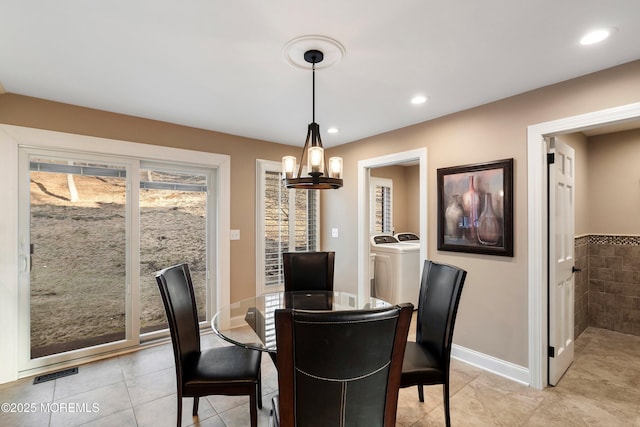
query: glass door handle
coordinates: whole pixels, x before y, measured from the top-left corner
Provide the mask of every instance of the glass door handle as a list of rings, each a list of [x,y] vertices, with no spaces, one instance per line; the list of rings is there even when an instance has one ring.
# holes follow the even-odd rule
[[[24,255],[20,255],[19,258],[19,271],[25,273],[29,271],[30,267],[29,257],[28,257]]]

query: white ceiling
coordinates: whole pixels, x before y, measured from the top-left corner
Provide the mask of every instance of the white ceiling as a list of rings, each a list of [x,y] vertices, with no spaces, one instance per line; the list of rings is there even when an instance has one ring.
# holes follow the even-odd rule
[[[324,146],[342,144],[430,119],[627,62],[640,58],[640,0],[458,0],[444,1],[422,0],[323,0],[237,0],[121,0],[99,1],[75,0],[0,0],[0,86],[13,93],[287,144],[302,145],[311,116],[311,74],[292,67],[282,59],[282,49],[289,40],[304,35],[324,35],[340,41],[347,53],[337,65],[316,72],[316,121],[320,124]],[[584,47],[577,42],[586,31],[599,27],[617,27],[612,37],[599,45]],[[414,107],[408,100],[417,93],[429,96],[428,103]],[[333,125],[341,131],[329,136],[325,130]]]

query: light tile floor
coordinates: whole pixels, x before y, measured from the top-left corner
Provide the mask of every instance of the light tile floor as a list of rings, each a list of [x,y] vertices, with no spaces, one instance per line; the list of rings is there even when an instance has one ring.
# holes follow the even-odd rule
[[[453,361],[451,384],[451,416],[453,426],[640,426],[640,338],[589,327],[577,340],[575,362],[556,387],[538,391],[458,361]],[[0,412],[0,426],[155,426],[175,426],[175,381],[171,345],[167,344],[102,361],[80,366],[79,374],[35,385],[31,377],[0,386],[0,402],[12,404],[14,409],[34,408],[34,412]],[[211,396],[200,400],[199,417],[191,418],[192,399],[184,399],[182,426],[245,427],[249,425],[248,397]],[[418,403],[416,387],[400,390],[397,422],[399,426],[444,426],[441,386],[425,387],[425,403]],[[269,357],[263,357],[263,408],[259,413],[259,426],[267,426],[271,399],[277,390],[277,373]],[[203,348],[224,344],[212,334],[203,335]],[[70,413],[69,408],[80,409]]]

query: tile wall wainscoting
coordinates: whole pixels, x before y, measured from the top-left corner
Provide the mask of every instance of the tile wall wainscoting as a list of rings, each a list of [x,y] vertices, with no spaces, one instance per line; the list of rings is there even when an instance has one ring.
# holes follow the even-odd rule
[[[640,336],[640,236],[587,235],[575,238],[575,266],[583,271],[576,273],[575,282],[575,337],[577,337],[589,326]]]
[[[589,301],[589,271],[588,260],[589,236],[582,236],[575,239],[575,249],[574,253],[575,259],[575,267],[581,270],[579,273],[574,274],[574,295],[575,299],[574,318],[574,338],[579,337],[582,332],[584,332],[589,325],[588,305]]]

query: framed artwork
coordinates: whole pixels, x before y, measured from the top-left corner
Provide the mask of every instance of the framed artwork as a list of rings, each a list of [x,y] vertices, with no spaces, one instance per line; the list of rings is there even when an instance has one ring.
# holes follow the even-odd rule
[[[437,169],[438,203],[438,250],[506,256],[513,256],[513,159],[505,159],[485,163]]]

